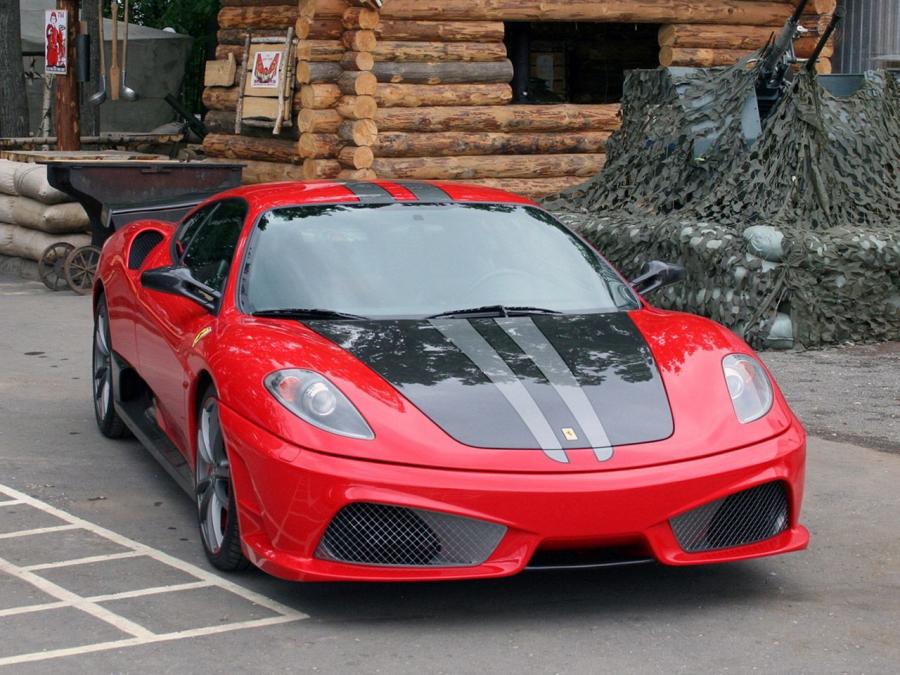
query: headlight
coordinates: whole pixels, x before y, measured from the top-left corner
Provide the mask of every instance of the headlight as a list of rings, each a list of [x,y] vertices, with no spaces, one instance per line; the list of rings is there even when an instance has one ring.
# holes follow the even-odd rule
[[[373,440],[375,435],[362,416],[349,400],[329,381],[317,373],[300,369],[291,369],[274,372],[265,379],[266,387],[280,403],[293,413],[314,426],[332,433],[356,439]]]
[[[773,389],[768,377],[760,364],[752,357],[741,354],[732,354],[723,358],[723,368],[725,380],[738,420],[742,423],[748,423],[764,416],[771,408],[773,401]]]

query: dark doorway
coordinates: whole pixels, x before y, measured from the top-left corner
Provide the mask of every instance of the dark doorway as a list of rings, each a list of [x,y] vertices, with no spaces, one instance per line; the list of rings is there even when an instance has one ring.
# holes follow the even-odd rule
[[[514,65],[514,103],[615,103],[621,100],[625,70],[658,67],[658,24],[581,23],[529,23],[507,22],[506,27],[506,40],[509,56]]]

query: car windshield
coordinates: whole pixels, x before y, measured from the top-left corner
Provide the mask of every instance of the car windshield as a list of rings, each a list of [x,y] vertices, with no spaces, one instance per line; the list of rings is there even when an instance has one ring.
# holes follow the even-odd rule
[[[535,207],[501,204],[401,204],[379,205],[344,204],[340,205],[312,205],[274,209],[262,215],[254,231],[241,286],[242,309],[250,313],[308,309],[378,318],[419,318],[481,308],[527,308],[566,313],[593,313],[638,308],[634,294],[604,261],[548,213]]]

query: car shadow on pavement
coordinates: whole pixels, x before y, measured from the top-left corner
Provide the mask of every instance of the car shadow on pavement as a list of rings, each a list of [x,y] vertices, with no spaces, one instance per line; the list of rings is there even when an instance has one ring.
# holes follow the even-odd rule
[[[467,622],[476,617],[481,621],[523,619],[532,614],[539,621],[601,618],[607,616],[631,615],[660,611],[677,614],[708,610],[719,605],[736,606],[774,598],[800,600],[804,593],[787,578],[776,575],[761,562],[744,562],[725,565],[684,568],[670,568],[654,564],[627,567],[571,571],[535,571],[504,579],[444,583],[306,584],[274,583],[265,590],[267,595],[310,616],[313,620],[332,621],[417,621],[435,619],[445,622]]]

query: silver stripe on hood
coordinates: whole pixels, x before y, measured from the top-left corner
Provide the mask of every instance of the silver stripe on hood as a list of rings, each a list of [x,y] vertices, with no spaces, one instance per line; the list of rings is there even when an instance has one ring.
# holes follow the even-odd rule
[[[440,332],[484,372],[520,417],[533,436],[538,445],[549,458],[561,463],[568,463],[568,457],[546,418],[523,384],[497,352],[467,320],[455,319],[431,320],[431,325]]]
[[[530,317],[515,317],[494,320],[533,362],[556,391],[586,435],[598,461],[604,462],[613,458],[613,450],[606,431],[593,406],[569,367],[551,343]]]

